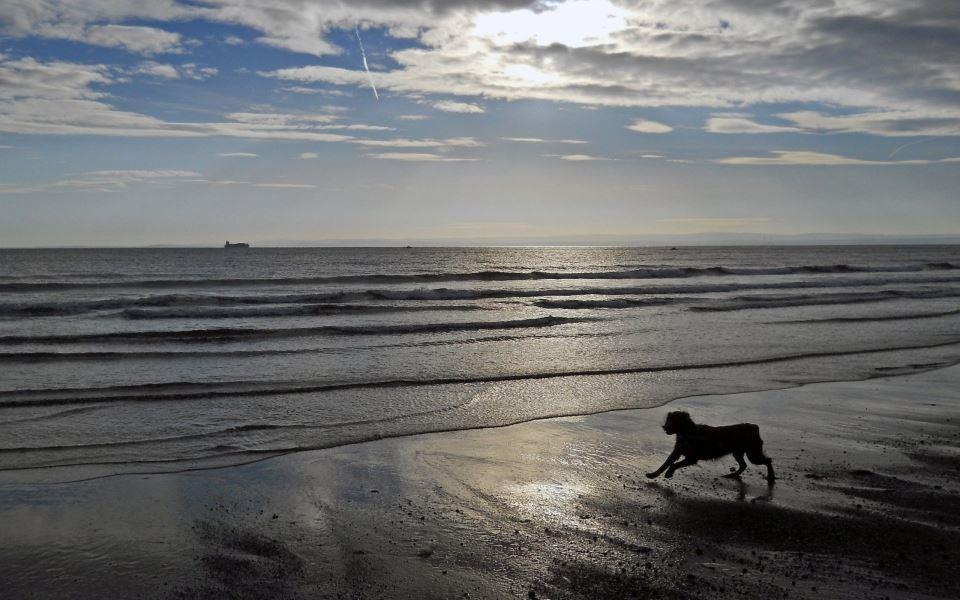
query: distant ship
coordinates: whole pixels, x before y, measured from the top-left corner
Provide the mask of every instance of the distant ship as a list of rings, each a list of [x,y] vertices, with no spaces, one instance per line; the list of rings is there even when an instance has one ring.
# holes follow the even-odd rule
[[[224,248],[248,248],[251,246],[247,243],[242,243],[244,242],[236,243],[232,243],[227,240],[224,245]]]

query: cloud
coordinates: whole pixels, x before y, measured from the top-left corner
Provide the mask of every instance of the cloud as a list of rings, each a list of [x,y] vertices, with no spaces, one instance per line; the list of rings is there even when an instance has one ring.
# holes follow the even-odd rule
[[[197,80],[203,80],[217,75],[219,72],[218,68],[201,66],[194,63],[186,63],[179,65],[179,67],[169,64],[165,64],[154,61],[144,61],[131,71],[131,73],[166,79],[178,79],[183,78]]]
[[[155,77],[167,79],[176,79],[180,78],[180,74],[175,67],[169,64],[163,64],[152,61],[148,61],[140,64],[134,71],[135,73]]]
[[[400,120],[411,121],[421,121],[430,119],[430,116],[425,115],[408,114],[410,115],[400,115],[395,118]]]
[[[353,136],[323,131],[322,126],[336,123],[337,116],[328,113],[308,114],[291,114],[240,112],[228,114],[221,122],[168,122],[148,115],[118,109],[108,103],[111,98],[103,89],[116,81],[113,71],[105,65],[86,65],[59,61],[41,62],[32,58],[10,59],[0,56],[0,132],[20,134],[69,135],[96,135],[122,137],[169,137],[194,138],[215,136],[265,140],[290,140],[320,142],[343,142],[353,140]],[[143,63],[142,68],[155,71],[160,76],[172,76],[171,71],[156,63]]]
[[[181,44],[182,40],[180,34],[152,27],[107,24],[87,27],[75,40],[98,46],[121,48],[130,52],[142,54],[178,53],[183,51]]]
[[[510,8],[489,4],[468,9],[462,2],[445,3],[445,10],[423,7],[401,18],[396,11],[364,3],[359,9],[364,24],[386,26],[391,33],[415,38],[419,44],[390,53],[396,68],[376,74],[379,87],[410,96],[436,94],[505,99],[537,99],[610,106],[681,106],[726,107],[765,103],[814,103],[927,113],[942,109],[957,117],[960,83],[955,57],[960,49],[960,24],[950,3],[939,0],[919,0],[909,3],[851,1],[843,2],[768,3],[740,0],[653,2],[585,2],[570,0],[561,4],[519,4]],[[267,75],[291,81],[314,81],[346,86],[364,86],[360,72],[317,66],[272,71]],[[729,26],[718,27],[718,13]]]
[[[711,133],[726,134],[750,134],[773,133],[792,133],[804,131],[798,127],[777,126],[757,123],[747,118],[730,116],[715,116],[707,119],[705,130]]]
[[[533,143],[556,144],[585,144],[589,142],[583,140],[567,139],[547,139],[528,137],[501,137],[500,140],[522,143]]]
[[[567,161],[598,161],[613,160],[613,159],[605,157],[582,154],[569,154],[565,155],[553,154],[546,154],[545,157],[556,158]]]
[[[99,89],[115,81],[111,71],[107,66],[57,62],[42,63],[32,59],[0,60],[0,132],[23,134],[130,136],[139,137],[228,137],[257,140],[283,140],[353,144],[371,147],[396,148],[473,148],[483,146],[475,137],[370,139],[336,132],[386,132],[394,129],[381,125],[339,122],[343,107],[318,107],[326,112],[303,113],[239,112],[227,113],[220,122],[168,122],[146,115],[117,109],[107,103],[111,96]],[[140,65],[141,69],[172,77],[173,73],[158,63],[148,62]]]
[[[459,158],[429,153],[414,153],[392,152],[382,153],[367,154],[367,157],[382,160],[406,161],[415,162],[455,162],[476,161],[476,158]]]
[[[0,184],[0,194],[27,194],[43,192],[93,192],[104,193],[115,192],[136,184],[162,183],[191,180],[200,176],[198,172],[179,170],[102,170],[81,173],[69,178],[48,183],[32,185]]]
[[[305,153],[301,153],[298,157],[300,159],[314,159],[319,158],[320,155],[318,153],[310,152],[303,152]]]
[[[243,158],[254,157],[258,157],[258,154],[245,152],[233,152],[229,153],[220,153],[219,156],[224,157],[234,157]]]
[[[476,99],[537,100],[578,103],[586,106],[727,108],[769,103],[819,103],[837,107],[836,112],[873,116],[827,115],[847,122],[794,124],[797,128],[882,135],[959,135],[960,79],[955,58],[960,52],[960,23],[953,3],[945,0],[916,0],[912,2],[820,1],[686,0],[646,2],[631,0],[568,0],[562,3],[537,0],[359,0],[355,2],[282,0],[266,3],[243,0],[122,2],[118,1],[52,2],[6,0],[0,22],[4,36],[67,39],[103,44],[145,54],[182,51],[188,44],[171,31],[141,25],[200,21],[242,26],[256,32],[249,38],[278,48],[323,57],[356,50],[340,48],[333,40],[356,25],[383,30],[389,41],[371,50],[371,58],[390,67],[376,73],[378,87],[430,104],[432,95],[482,110]],[[310,83],[357,87],[368,85],[364,71],[313,65],[268,71],[261,74],[293,85],[282,89],[306,94]],[[184,65],[177,68],[181,79],[211,75]],[[640,125],[638,132],[653,133],[657,127]],[[749,125],[727,121],[725,126],[743,129]],[[405,40],[399,49],[389,38]],[[87,126],[73,123],[76,132]]]
[[[148,2],[118,2],[98,1],[76,2],[39,2],[35,0],[6,0],[0,20],[0,30],[5,35],[13,38],[32,36],[51,39],[64,39],[99,46],[123,49],[134,53],[149,54],[180,52],[182,40],[181,35],[154,27],[124,24],[130,21],[145,21],[166,22],[189,17],[199,17],[203,11],[180,4],[174,0],[152,0]]]
[[[264,188],[289,189],[310,189],[317,188],[318,186],[311,184],[285,183],[254,183],[253,187]]]
[[[438,110],[445,112],[464,114],[480,114],[485,113],[485,108],[478,105],[463,102],[449,101],[439,101],[431,103],[432,107]]]
[[[204,80],[219,74],[219,70],[215,67],[201,66],[194,63],[185,63],[180,66],[180,69],[183,75],[188,78],[198,80]]]
[[[759,157],[729,157],[716,160],[714,162],[727,165],[818,166],[868,166],[891,165],[922,165],[960,162],[960,158],[947,158],[936,160],[903,160],[899,161],[883,160],[867,160],[831,154],[807,151],[773,151],[773,156]]]
[[[637,119],[631,124],[626,126],[627,129],[640,133],[659,134],[668,133],[673,131],[673,127],[653,121],[641,119]]]
[[[792,122],[803,129],[843,133],[864,133],[882,136],[960,136],[960,114],[944,111],[923,112],[909,111],[881,111],[830,116],[816,111],[799,111],[777,114],[778,117]]]
[[[324,113],[308,113],[302,114],[280,113],[250,112],[233,112],[224,116],[231,120],[251,125],[267,127],[284,127],[299,124],[324,124],[336,121],[338,116]]]
[[[395,128],[387,126],[362,124],[344,124],[340,125],[326,125],[318,128],[318,129],[329,130],[364,131],[395,131]]]
[[[443,148],[466,147],[480,147],[485,145],[474,137],[459,137],[457,138],[436,139],[428,138],[420,139],[398,138],[378,140],[368,139],[354,139],[349,141],[355,144],[371,147],[417,148]]]
[[[325,88],[316,88],[301,86],[290,86],[278,88],[282,91],[300,94],[323,95],[339,97],[348,97],[353,95],[351,93],[341,90]]]

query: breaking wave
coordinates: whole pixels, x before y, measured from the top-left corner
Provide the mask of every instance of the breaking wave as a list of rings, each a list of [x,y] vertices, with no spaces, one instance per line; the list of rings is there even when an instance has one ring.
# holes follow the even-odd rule
[[[596,320],[549,316],[539,318],[498,321],[430,323],[391,325],[328,326],[299,328],[211,328],[165,331],[142,331],[93,334],[24,336],[0,336],[0,344],[49,344],[115,342],[151,342],[225,342],[269,338],[281,338],[323,336],[346,336],[424,334],[463,331],[475,331],[547,327]]]
[[[482,310],[482,307],[471,305],[433,305],[405,306],[329,304],[307,304],[299,305],[230,308],[204,307],[191,308],[187,307],[160,309],[127,309],[123,311],[123,316],[129,319],[169,319],[180,318],[203,319],[225,319],[259,317],[305,316],[367,314],[374,314],[423,311],[465,311]]]
[[[858,355],[865,355],[953,346],[960,344],[960,337],[940,342],[855,349],[795,353],[738,360],[687,364],[653,365],[617,368],[506,374],[485,376],[418,379],[401,379],[331,383],[285,382],[219,382],[215,383],[179,382],[100,388],[36,390],[21,390],[0,393],[0,408],[76,405],[112,402],[140,401],[144,402],[197,400],[224,397],[267,396],[331,392],[344,390],[473,384],[575,377],[587,377],[725,368],[769,364],[792,361]]]
[[[691,306],[689,310],[700,311],[732,311],[756,309],[827,305],[853,304],[905,299],[936,299],[960,297],[960,289],[935,289],[933,290],[887,290],[863,293],[840,293],[809,295],[775,296],[769,295],[742,296]]]
[[[708,276],[761,276],[765,275],[818,274],[948,271],[960,269],[960,265],[948,262],[928,262],[902,265],[854,265],[846,264],[767,267],[728,267],[724,266],[690,267],[652,266],[615,271],[556,272],[546,271],[510,271],[492,270],[461,273],[372,274],[293,278],[151,279],[142,280],[18,282],[0,284],[0,292],[30,292],[71,290],[95,288],[135,288],[146,289],[208,287],[308,285],[372,283],[431,283],[449,281],[509,281],[603,279],[657,279]]]
[[[76,315],[99,311],[123,311],[126,318],[224,318],[238,316],[260,316],[358,314],[365,312],[387,312],[443,310],[469,310],[478,308],[466,306],[444,307],[438,304],[412,307],[358,305],[363,302],[439,302],[560,296],[597,295],[699,294],[759,290],[821,289],[829,288],[870,287],[911,284],[960,284],[958,277],[921,277],[885,277],[866,280],[853,278],[839,279],[764,282],[741,282],[603,287],[597,286],[551,289],[480,288],[476,289],[437,288],[399,289],[367,289],[312,293],[241,295],[205,294],[163,294],[140,297],[125,297],[67,302],[22,303],[0,303],[0,317],[27,317]],[[252,310],[247,314],[209,310],[205,307],[242,307],[262,306],[260,313]],[[292,309],[265,305],[303,304]],[[168,311],[138,310],[167,307]],[[204,307],[193,312],[187,307]]]

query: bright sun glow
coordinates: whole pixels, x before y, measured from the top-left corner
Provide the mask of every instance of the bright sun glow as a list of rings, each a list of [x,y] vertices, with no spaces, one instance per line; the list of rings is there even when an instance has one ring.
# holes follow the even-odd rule
[[[503,74],[512,80],[518,80],[526,85],[539,85],[544,86],[561,82],[561,77],[554,74],[549,73],[528,65],[514,64],[503,69]]]
[[[580,47],[609,41],[612,33],[625,28],[627,12],[606,0],[576,0],[561,4],[549,10],[537,13],[527,9],[493,13],[479,16],[475,22],[474,35],[491,40],[498,45],[512,44],[532,40],[541,45],[557,43],[575,47]]]

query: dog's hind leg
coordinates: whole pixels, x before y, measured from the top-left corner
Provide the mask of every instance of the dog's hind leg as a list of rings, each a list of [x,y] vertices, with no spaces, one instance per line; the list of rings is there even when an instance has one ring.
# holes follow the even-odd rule
[[[760,465],[765,465],[767,469],[767,480],[772,483],[775,479],[774,471],[772,465],[772,460],[762,452],[762,447],[755,449],[747,453],[747,457],[753,464]]]
[[[724,478],[735,479],[739,479],[742,472],[746,469],[747,465],[744,459],[744,454],[741,452],[737,452],[733,454],[733,455],[737,462],[739,467],[737,471],[728,474],[723,476]]]

